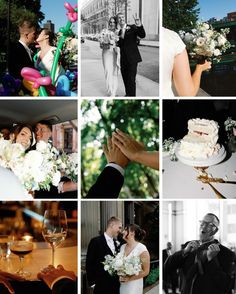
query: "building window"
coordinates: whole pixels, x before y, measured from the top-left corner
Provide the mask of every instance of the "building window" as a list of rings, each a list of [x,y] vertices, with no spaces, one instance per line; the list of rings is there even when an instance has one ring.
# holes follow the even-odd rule
[[[72,151],[73,133],[73,128],[65,128],[64,133],[64,151],[68,153],[71,153]]]

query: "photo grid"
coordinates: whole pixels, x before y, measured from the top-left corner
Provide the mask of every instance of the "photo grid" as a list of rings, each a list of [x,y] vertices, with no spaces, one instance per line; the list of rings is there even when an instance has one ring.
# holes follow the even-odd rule
[[[47,0],[29,1],[1,0],[0,6],[5,17],[1,17],[0,84],[0,293],[108,294],[236,294],[236,234],[235,211],[236,155],[235,45],[236,9],[230,0],[223,1],[185,0],[84,0],[58,1]]]

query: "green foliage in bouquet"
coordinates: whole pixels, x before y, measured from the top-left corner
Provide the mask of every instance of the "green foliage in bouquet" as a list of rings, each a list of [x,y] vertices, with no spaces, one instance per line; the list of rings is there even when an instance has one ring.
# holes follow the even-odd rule
[[[186,48],[190,57],[200,63],[204,59],[210,59],[218,62],[221,58],[222,53],[227,52],[225,51],[231,47],[230,43],[227,39],[227,35],[229,32],[229,28],[221,29],[218,31],[214,30],[212,26],[205,22],[197,22],[195,27],[190,31],[184,31],[182,30],[178,32],[180,36],[186,45]]]

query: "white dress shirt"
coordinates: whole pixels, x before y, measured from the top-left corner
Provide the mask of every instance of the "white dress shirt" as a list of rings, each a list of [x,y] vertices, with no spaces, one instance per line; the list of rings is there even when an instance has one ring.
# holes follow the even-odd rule
[[[108,236],[109,235],[105,232],[104,234],[107,244],[111,250],[114,255],[115,252],[115,248],[114,241],[112,237]]]
[[[32,61],[31,51],[32,52],[31,50],[23,41],[19,40],[19,42],[23,45],[29,56],[31,61]]]

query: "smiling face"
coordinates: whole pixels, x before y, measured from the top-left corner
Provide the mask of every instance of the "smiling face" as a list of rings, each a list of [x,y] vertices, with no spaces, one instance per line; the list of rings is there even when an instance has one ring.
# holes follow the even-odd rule
[[[123,238],[126,242],[127,241],[131,239],[134,238],[135,232],[134,232],[127,228],[125,228],[122,233],[123,234]]]
[[[46,142],[47,144],[50,137],[51,137],[52,133],[48,126],[44,124],[39,123],[37,124],[36,125],[35,130],[35,134],[36,140],[37,142],[42,141]]]
[[[199,237],[201,242],[204,242],[211,241],[218,230],[219,223],[215,216],[213,215],[207,214],[207,216],[206,214],[201,222],[200,220]]]
[[[28,149],[31,145],[32,138],[32,134],[30,129],[26,127],[24,127],[18,134],[16,138],[16,143],[18,143],[22,145],[25,149]]]
[[[118,16],[117,15],[119,25],[122,27],[125,25],[125,16],[121,13],[119,13]]]
[[[112,30],[116,29],[116,22],[114,18],[112,16],[109,21],[109,28]]]

